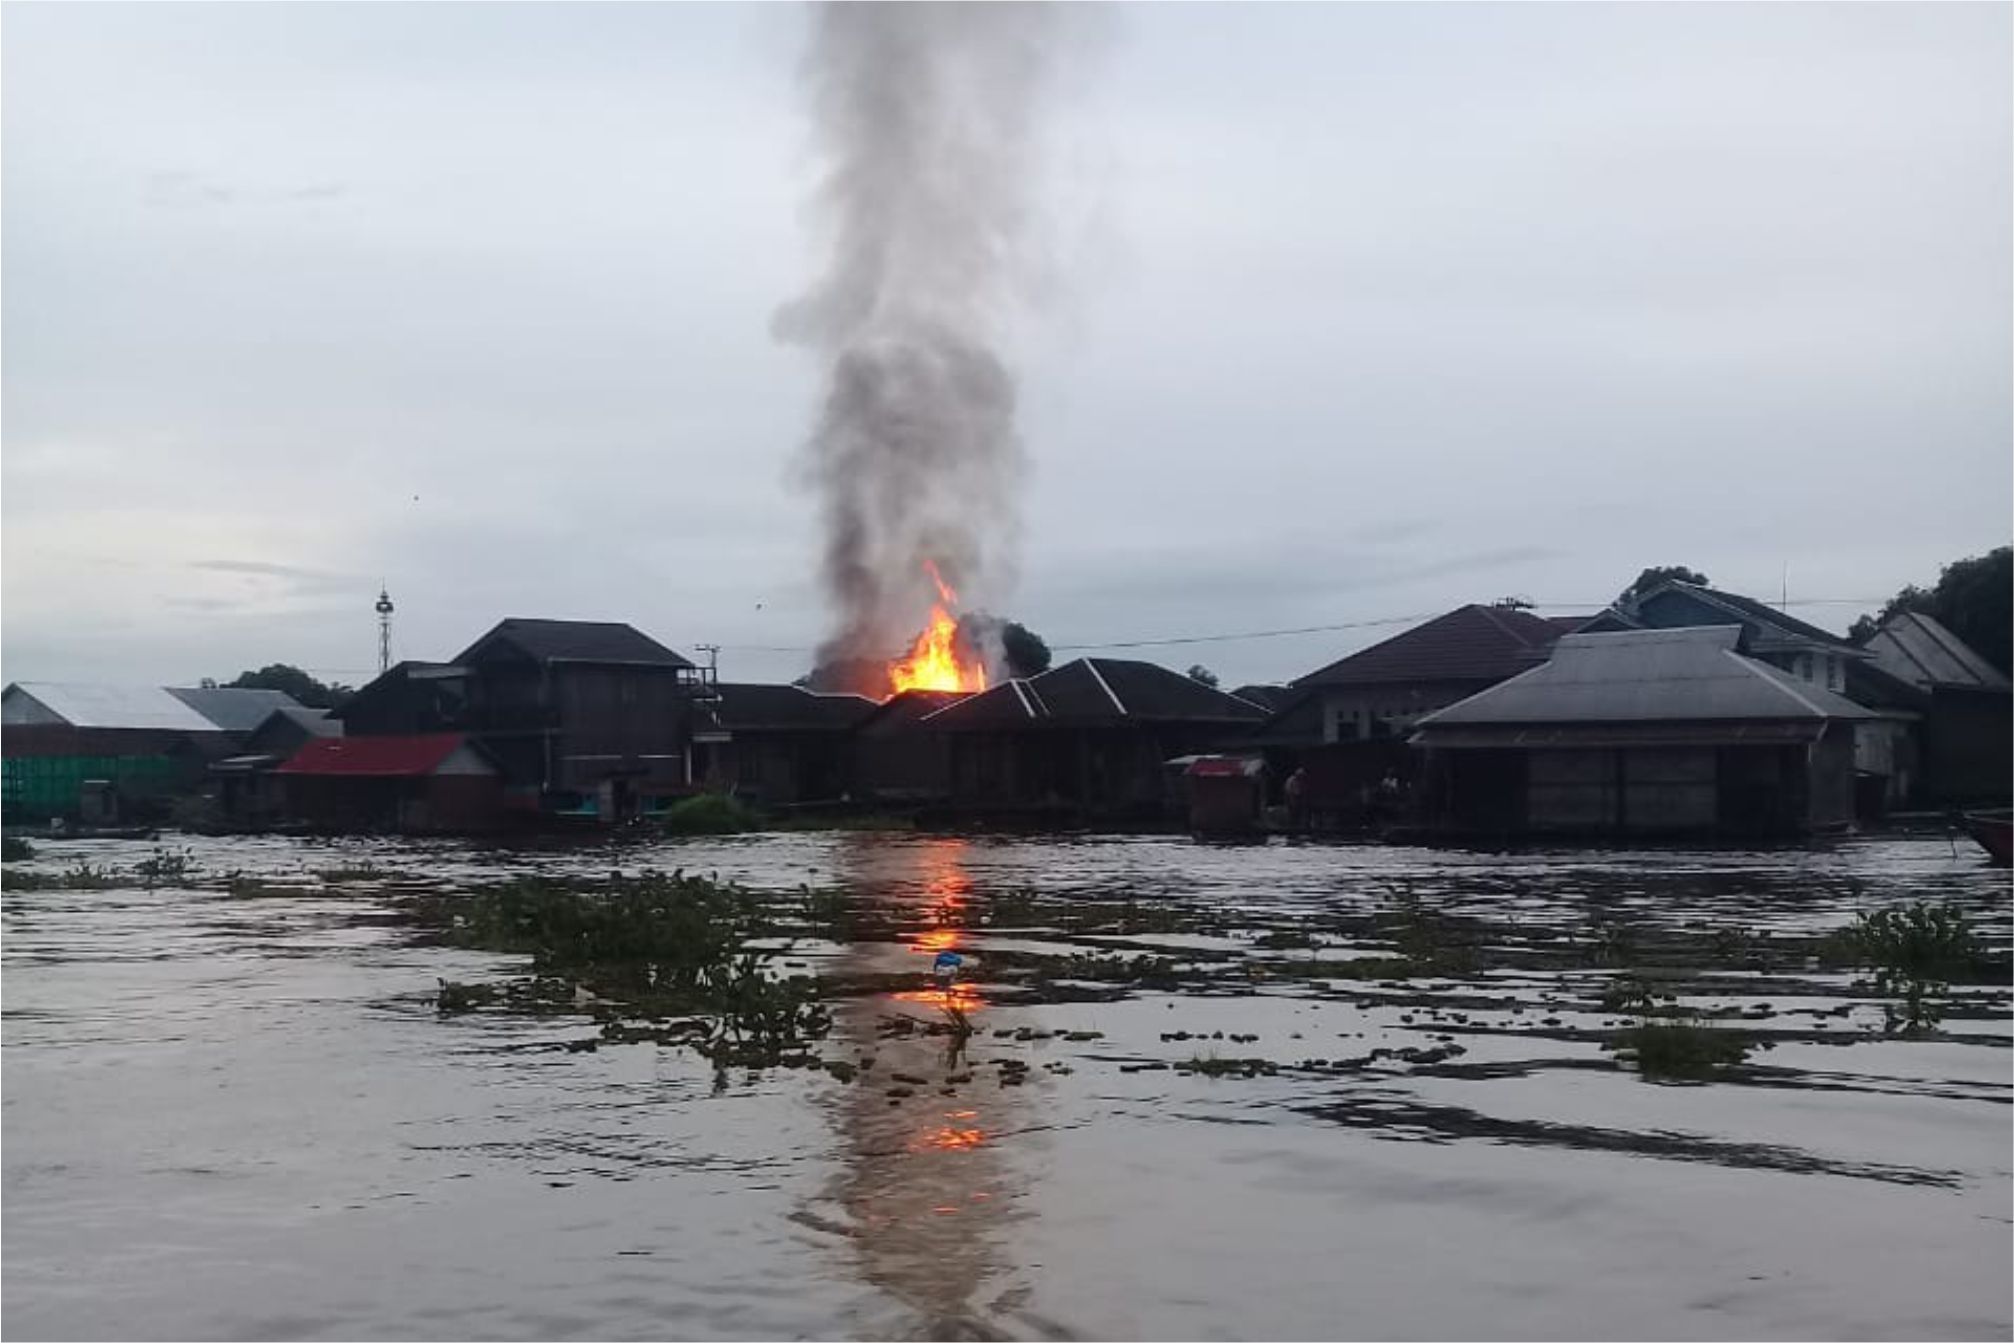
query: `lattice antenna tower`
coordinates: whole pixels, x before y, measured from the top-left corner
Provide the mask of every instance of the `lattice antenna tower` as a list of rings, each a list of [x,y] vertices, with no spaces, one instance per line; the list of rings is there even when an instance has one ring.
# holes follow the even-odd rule
[[[389,670],[391,658],[391,632],[392,618],[395,608],[383,584],[374,607],[378,616],[378,663],[380,675]]]

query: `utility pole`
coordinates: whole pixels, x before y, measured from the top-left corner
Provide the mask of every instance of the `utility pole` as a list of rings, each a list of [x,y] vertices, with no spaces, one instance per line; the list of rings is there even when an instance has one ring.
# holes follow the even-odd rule
[[[704,654],[707,661],[704,673],[703,684],[710,689],[717,685],[717,661],[721,646],[717,644],[702,643],[695,645],[696,650]]]

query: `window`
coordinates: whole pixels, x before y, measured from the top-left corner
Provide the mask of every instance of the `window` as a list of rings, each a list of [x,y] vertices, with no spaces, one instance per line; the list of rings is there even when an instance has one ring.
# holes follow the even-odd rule
[[[1836,691],[1843,690],[1843,659],[1836,657],[1828,657],[1827,662],[1827,688]]]

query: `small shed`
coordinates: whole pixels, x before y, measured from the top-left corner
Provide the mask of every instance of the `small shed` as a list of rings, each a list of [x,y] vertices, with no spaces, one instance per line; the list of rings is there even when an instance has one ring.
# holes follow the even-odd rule
[[[462,833],[496,829],[503,821],[503,778],[493,759],[460,733],[316,739],[308,742],[274,772],[282,779],[289,816],[322,828],[410,833]]]
[[[1254,757],[1230,755],[1203,755],[1190,758],[1183,771],[1190,829],[1205,834],[1251,834],[1260,828],[1265,798],[1264,761]]]

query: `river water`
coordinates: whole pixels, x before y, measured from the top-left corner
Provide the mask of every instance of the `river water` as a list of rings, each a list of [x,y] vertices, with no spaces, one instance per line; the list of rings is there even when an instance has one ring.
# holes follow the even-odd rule
[[[1933,1036],[1887,1036],[1871,989],[1812,962],[1729,958],[1689,990],[1774,1043],[1728,1080],[1694,1086],[1647,1083],[1599,1047],[1606,968],[1548,955],[1588,929],[1797,940],[1896,901],[1959,899],[2006,964],[2008,878],[1944,839],[1853,842],[1806,852],[1468,854],[1314,844],[1208,845],[1177,838],[985,839],[819,834],[754,836],[617,849],[494,851],[454,843],[186,840],[191,877],[154,886],[4,892],[4,1330],[10,1338],[1351,1338],[2009,1338],[2014,1271],[2008,987],[1965,986]],[[916,970],[918,953],[954,947],[968,958],[958,997],[979,1029],[962,1059],[933,1037],[889,1035],[891,1018],[931,1011],[915,992],[843,1000],[825,1054],[873,1062],[855,1083],[797,1070],[715,1077],[705,1060],[652,1044],[565,1050],[593,1032],[586,1018],[436,1013],[437,981],[505,977],[518,961],[424,943],[397,914],[401,890],[531,871],[593,873],[649,867],[716,873],[768,892],[809,885],[912,915],[903,932],[792,953],[840,970]],[[1328,980],[1293,962],[1387,951],[1367,929],[1401,907],[1489,929],[1489,968],[1442,982]],[[1045,952],[1195,954],[1215,968],[1200,979],[1037,1001],[992,985],[986,962]],[[1180,908],[1190,919],[1098,934],[935,917],[1010,890],[1052,907]],[[143,847],[83,841],[42,846],[25,871],[135,863]],[[1167,1064],[1264,1057],[1277,1072],[1215,1077]],[[1265,951],[1280,930],[1314,930],[1311,948]],[[267,879],[255,899],[225,883],[230,873]]]

